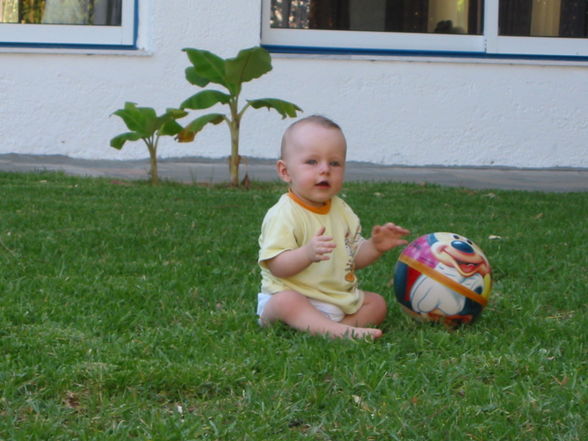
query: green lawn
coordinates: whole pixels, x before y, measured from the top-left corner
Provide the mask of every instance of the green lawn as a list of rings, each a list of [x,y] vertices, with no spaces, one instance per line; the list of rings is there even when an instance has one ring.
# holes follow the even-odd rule
[[[450,333],[440,326],[417,323],[403,314],[396,303],[390,281],[399,249],[360,273],[362,287],[384,294],[391,301],[383,338],[375,342],[329,340],[292,331],[283,326],[260,330],[254,315],[259,276],[256,264],[258,231],[264,214],[284,190],[279,184],[254,184],[250,190],[165,183],[154,189],[142,183],[68,177],[60,174],[0,174],[0,440],[377,440],[588,440],[588,270],[588,193],[554,194],[506,191],[480,191],[391,183],[347,184],[342,194],[361,218],[365,232],[374,224],[391,220],[412,230],[411,239],[436,230],[460,233],[480,244],[492,264],[495,284],[488,306],[477,323]]]

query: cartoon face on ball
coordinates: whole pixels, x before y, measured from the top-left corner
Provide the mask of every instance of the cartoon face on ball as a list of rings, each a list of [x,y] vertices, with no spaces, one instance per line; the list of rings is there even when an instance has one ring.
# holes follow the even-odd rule
[[[428,234],[413,241],[401,254],[395,273],[395,287],[397,299],[409,314],[415,317],[430,320],[441,320],[451,326],[472,321],[479,315],[486,304],[491,288],[490,264],[482,251],[475,243],[463,236],[452,233],[441,232]]]
[[[480,248],[470,240],[462,236],[451,233],[433,233],[436,241],[431,244],[431,250],[433,254],[439,262],[453,268],[457,271],[464,277],[470,277],[477,273],[483,276],[490,272],[490,266],[484,254]]]

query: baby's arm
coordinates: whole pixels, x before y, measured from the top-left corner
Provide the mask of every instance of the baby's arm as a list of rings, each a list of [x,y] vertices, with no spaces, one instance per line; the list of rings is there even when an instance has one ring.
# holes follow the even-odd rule
[[[383,253],[395,247],[409,243],[401,237],[410,233],[409,230],[391,223],[387,223],[382,226],[374,226],[372,230],[372,235],[370,239],[364,241],[361,245],[355,257],[355,265],[357,269],[363,268],[369,265],[379,258]]]
[[[331,236],[324,236],[325,227],[322,227],[308,243],[299,248],[285,251],[273,258],[265,261],[266,266],[274,276],[282,278],[287,278],[297,274],[305,269],[313,263],[330,259],[329,255],[336,246]]]

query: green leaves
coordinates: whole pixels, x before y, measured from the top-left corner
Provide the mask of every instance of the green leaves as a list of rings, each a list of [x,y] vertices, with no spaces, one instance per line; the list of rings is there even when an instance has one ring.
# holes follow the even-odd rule
[[[127,141],[136,141],[140,139],[144,141],[149,153],[151,165],[150,172],[152,185],[158,184],[157,161],[157,152],[159,136],[172,136],[177,134],[182,130],[182,126],[175,120],[187,115],[186,111],[182,109],[169,108],[162,115],[158,116],[153,108],[147,107],[139,107],[134,103],[130,102],[126,102],[124,108],[114,112],[115,115],[121,117],[131,132],[123,133],[111,139],[110,143],[111,147],[121,150]]]
[[[196,134],[204,128],[208,124],[212,124],[217,125],[225,120],[225,115],[216,113],[212,113],[200,117],[196,119],[189,124],[178,134],[177,139],[180,142],[190,142],[194,140]]]
[[[208,51],[188,48],[184,50],[193,66],[186,69],[186,79],[192,84],[201,87],[206,87],[209,83],[213,83],[221,85],[227,89],[233,95],[239,95],[243,82],[247,82],[259,77],[268,72],[272,69],[270,55],[266,50],[260,47],[255,47],[247,49],[241,50],[235,58],[223,59]]]
[[[126,141],[136,141],[140,139],[147,139],[157,135],[161,136],[168,135],[174,136],[181,131],[182,127],[176,120],[187,115],[186,110],[170,108],[163,114],[158,116],[153,108],[147,107],[137,107],[136,103],[126,102],[124,108],[116,111],[112,114],[119,116],[124,122],[131,132],[124,133],[112,138],[110,145],[115,148],[121,149]]]
[[[208,51],[204,50],[189,48],[184,49],[192,65],[185,70],[186,80],[194,85],[203,88],[212,83],[226,88],[229,94],[214,90],[202,91],[187,99],[181,104],[181,108],[196,110],[209,108],[218,104],[229,105],[229,111],[226,116],[216,113],[202,116],[193,121],[180,132],[176,139],[181,142],[189,142],[193,140],[196,134],[208,124],[218,124],[223,121],[227,122],[231,135],[231,154],[229,163],[231,183],[236,186],[240,184],[238,176],[240,159],[239,150],[239,138],[240,122],[246,110],[250,107],[257,109],[264,107],[268,109],[276,110],[283,118],[296,116],[301,109],[293,103],[277,99],[271,98],[248,100],[246,105],[239,109],[239,97],[244,83],[260,77],[272,69],[270,54],[264,49],[258,46],[242,50],[233,58],[224,59]]]
[[[296,105],[290,102],[282,100],[270,98],[263,98],[265,99],[248,100],[249,105],[253,108],[258,109],[264,107],[275,110],[281,114],[283,120],[287,117],[296,117],[298,111],[301,112],[303,110]]]
[[[213,90],[206,90],[198,93],[189,98],[183,102],[180,107],[194,110],[199,109],[205,109],[211,107],[216,104],[227,104],[230,100],[231,96],[221,92]]]
[[[126,102],[124,108],[114,112],[114,115],[121,117],[129,129],[141,138],[150,136],[153,132],[152,127],[154,121],[157,117],[154,109],[145,107],[137,107],[135,103],[130,102]]]
[[[224,85],[224,79],[225,75],[224,70],[224,60],[216,55],[206,50],[192,49],[184,49],[193,65],[193,67],[187,69],[187,78],[191,83],[200,87],[204,87],[211,82],[218,84]]]
[[[255,48],[246,49],[239,52],[236,58],[226,60],[225,69],[226,77],[228,82],[240,90],[242,83],[258,78],[268,72],[272,70],[270,55],[266,50],[260,47],[253,47]]]
[[[134,132],[129,132],[118,135],[111,139],[110,146],[120,150],[127,141],[136,141],[142,138],[141,137],[141,136]]]
[[[184,49],[191,64],[185,71],[186,80],[191,84],[204,89],[211,83],[224,87],[226,92],[215,90],[202,90],[183,101],[178,109],[169,107],[164,114],[158,116],[152,107],[138,107],[135,103],[126,102],[124,108],[113,112],[122,119],[130,131],[118,135],[111,139],[110,144],[113,148],[120,149],[128,142],[143,140],[148,148],[151,160],[151,175],[155,183],[157,174],[157,146],[160,136],[175,136],[178,142],[190,142],[194,140],[197,133],[210,123],[215,125],[226,122],[231,132],[231,155],[229,163],[232,185],[239,185],[238,175],[240,158],[239,151],[239,133],[241,119],[248,108],[265,108],[277,111],[283,119],[289,117],[296,117],[297,113],[302,111],[298,106],[290,102],[273,98],[267,98],[250,100],[240,109],[239,100],[243,84],[259,77],[272,70],[270,53],[260,47],[253,47],[239,51],[236,57],[224,59],[209,51],[191,48]],[[176,120],[188,115],[185,109],[196,110],[207,109],[217,105],[226,105],[230,108],[227,114],[213,113],[199,116],[183,128]]]

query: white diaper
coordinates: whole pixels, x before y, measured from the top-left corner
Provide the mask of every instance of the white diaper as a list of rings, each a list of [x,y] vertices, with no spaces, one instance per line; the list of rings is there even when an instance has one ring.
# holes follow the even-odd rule
[[[310,303],[318,310],[331,320],[336,322],[340,322],[345,317],[345,313],[337,306],[329,303],[320,301],[313,299],[309,299]],[[265,307],[272,295],[258,292],[257,316],[261,316]]]

